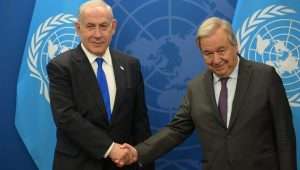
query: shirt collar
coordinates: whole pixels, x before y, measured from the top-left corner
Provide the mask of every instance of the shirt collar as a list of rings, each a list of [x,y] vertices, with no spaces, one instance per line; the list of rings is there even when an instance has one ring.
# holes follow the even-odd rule
[[[239,65],[240,60],[238,56],[237,57],[237,63],[233,71],[229,76],[230,79],[237,79],[238,75]],[[213,81],[215,85],[220,79],[220,77],[218,77],[214,72],[213,75]]]
[[[110,53],[109,46],[106,50],[103,56],[97,56],[88,51],[82,43],[81,42],[81,46],[84,52],[88,59],[91,64],[95,62],[95,59],[99,57],[103,58],[104,62],[109,65],[112,65],[111,55]]]

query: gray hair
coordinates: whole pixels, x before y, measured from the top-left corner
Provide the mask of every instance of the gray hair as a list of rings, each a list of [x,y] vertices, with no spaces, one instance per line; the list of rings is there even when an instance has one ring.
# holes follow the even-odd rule
[[[212,17],[207,19],[199,26],[197,33],[196,38],[200,49],[201,47],[200,40],[203,38],[211,36],[215,31],[221,28],[222,29],[227,33],[229,42],[234,46],[238,46],[236,45],[238,44],[234,33],[232,29],[231,24],[227,21],[223,19],[216,17]]]
[[[110,14],[113,20],[114,17],[113,12],[111,6],[104,1],[102,0],[89,0],[87,1],[82,4],[81,5],[79,9],[78,16],[78,20],[80,20],[80,18],[82,15],[82,14],[86,8],[93,6],[98,6],[105,7],[108,11]]]

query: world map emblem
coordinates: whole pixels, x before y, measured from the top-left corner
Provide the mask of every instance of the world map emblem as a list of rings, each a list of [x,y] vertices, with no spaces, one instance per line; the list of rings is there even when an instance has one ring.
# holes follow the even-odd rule
[[[195,40],[195,36],[200,22],[211,15],[221,14],[225,17],[230,18],[233,14],[224,13],[224,11],[233,11],[232,4],[226,1],[215,1],[211,0],[203,1],[192,0],[188,1],[182,0],[172,0],[164,1],[150,0],[148,1],[139,1],[134,3],[123,1],[119,1],[112,3],[114,11],[118,11],[115,18],[123,18],[118,23],[118,30],[112,45],[117,48],[138,58],[141,63],[144,79],[147,105],[150,117],[151,127],[154,131],[159,129],[170,121],[178,109],[182,99],[185,94],[188,81],[194,78],[205,67]],[[158,169],[200,169],[201,152],[198,141],[194,135],[185,144],[175,148],[173,152],[159,160],[157,166]],[[221,10],[220,5],[229,10]]]
[[[299,66],[300,50],[300,21],[290,16],[296,13],[296,11],[289,7],[280,5],[272,5],[258,10],[244,21],[241,28],[237,32],[237,38],[240,45],[240,51],[242,56],[252,60],[261,62],[273,66],[282,79],[291,107],[300,107],[300,70]]]
[[[233,12],[233,7],[229,2],[205,1],[195,1],[197,0],[186,1],[182,0],[176,1],[171,0],[165,1],[149,0],[151,1],[142,1],[138,3],[127,3],[123,1],[113,3],[114,11],[122,11],[116,14],[116,18],[123,18],[118,24],[118,31],[113,42],[113,46],[133,55],[139,59],[142,65],[146,89],[151,96],[147,98],[148,106],[151,110],[165,114],[176,113],[182,97],[184,95],[187,82],[196,76],[204,66],[203,62],[200,57],[200,53],[195,40],[195,35],[201,21],[208,16],[217,13],[222,13],[221,6]],[[224,17],[231,17],[231,14],[227,14],[223,12]],[[196,10],[201,15],[195,15]]]
[[[79,38],[76,33],[74,26],[76,19],[73,15],[61,13],[55,16],[50,17],[42,23],[39,26],[36,31],[32,36],[30,44],[28,48],[28,52],[27,65],[30,71],[30,76],[39,81],[40,85],[39,93],[49,102],[50,101],[49,97],[48,88],[49,83],[47,74],[46,70],[46,66],[49,61],[61,53],[77,46],[79,42]]]

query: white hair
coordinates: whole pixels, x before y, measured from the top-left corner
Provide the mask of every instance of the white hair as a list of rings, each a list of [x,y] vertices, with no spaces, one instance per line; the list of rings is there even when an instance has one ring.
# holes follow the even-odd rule
[[[232,29],[231,24],[227,21],[223,19],[216,17],[212,17],[207,19],[199,26],[196,37],[196,39],[198,42],[199,47],[201,48],[200,41],[203,38],[210,36],[217,30],[221,28],[222,29],[227,33],[228,39],[230,43],[234,46],[237,46],[237,41],[234,33]]]
[[[114,18],[113,13],[111,6],[104,1],[102,0],[91,0],[87,1],[82,4],[81,5],[79,9],[78,19],[79,21],[81,17],[83,12],[87,9],[85,8],[92,7],[90,6],[94,7],[98,6],[105,7],[108,11],[109,12],[112,19]]]

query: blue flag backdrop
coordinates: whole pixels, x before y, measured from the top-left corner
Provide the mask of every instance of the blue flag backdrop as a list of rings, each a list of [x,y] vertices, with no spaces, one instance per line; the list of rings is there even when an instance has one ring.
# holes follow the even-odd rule
[[[55,0],[47,1],[37,0],[35,6],[24,52],[17,85],[17,98],[15,124],[20,135],[29,152],[37,166],[41,170],[48,170],[52,169],[52,162],[56,137],[55,136],[55,126],[52,117],[49,105],[48,80],[45,67],[49,60],[56,56],[59,53],[74,47],[78,44],[78,37],[76,36],[73,24],[75,20],[75,16],[80,3],[80,1]]]
[[[233,26],[236,31],[236,35],[240,45],[240,51],[243,57],[268,64],[276,68],[276,70],[281,77],[283,81],[286,92],[289,99],[290,105],[292,107],[294,124],[296,130],[297,142],[297,156],[298,168],[299,170],[300,146],[300,70],[299,65],[300,51],[300,9],[299,0],[270,0],[258,1],[256,2],[252,0],[241,0],[238,1],[233,21]]]
[[[107,0],[113,7],[115,16],[118,21],[118,29],[111,46],[137,57],[141,62],[145,85],[147,105],[149,110],[151,127],[154,133],[171,120],[176,112],[186,89],[187,82],[193,78],[203,70],[204,66],[199,50],[195,42],[195,37],[199,24],[208,17],[214,15],[230,20],[234,11],[235,1],[201,0],[129,0]],[[177,147],[168,154],[159,159],[156,163],[157,170],[187,170],[197,170],[201,169],[200,163],[201,157],[201,148],[198,141],[194,135],[183,144]]]
[[[145,83],[146,98],[149,111],[151,127],[154,133],[172,119],[185,92],[187,82],[200,72],[204,67],[199,51],[195,43],[195,34],[200,23],[206,18],[212,16],[218,16],[230,20],[234,11],[235,0],[218,1],[214,0],[168,0],[164,1],[158,0],[107,0],[114,10],[114,14],[119,23],[112,43],[113,47],[135,56],[141,61]],[[37,0],[35,6],[24,52],[18,80],[16,113],[15,124],[21,137],[38,168],[42,170],[51,170],[55,141],[55,128],[49,105],[48,80],[45,67],[49,60],[53,58],[58,54],[76,46],[80,42],[73,25],[79,6],[84,0],[71,1],[67,0],[55,0],[47,1]],[[184,169],[195,170],[200,169],[201,149],[198,140],[193,136],[184,143],[162,158],[157,161],[157,169],[162,170]]]

